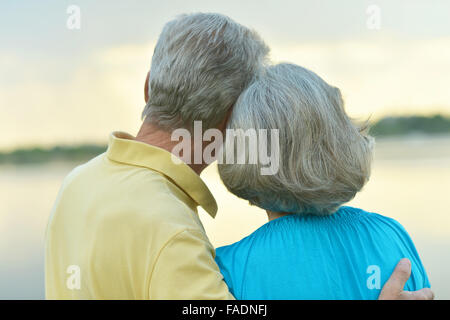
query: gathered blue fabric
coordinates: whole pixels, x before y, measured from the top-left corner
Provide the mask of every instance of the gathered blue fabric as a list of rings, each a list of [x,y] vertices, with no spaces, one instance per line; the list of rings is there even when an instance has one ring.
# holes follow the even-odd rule
[[[392,218],[350,207],[341,207],[337,212],[329,216],[320,216],[291,214],[270,221],[242,240],[230,245],[216,249],[216,260],[227,284],[236,299],[343,299],[349,300],[360,299],[377,299],[383,286],[393,271],[400,259],[405,257],[410,259],[412,267],[411,277],[406,284],[404,290],[418,290],[430,286],[428,278],[413,242],[404,228]]]

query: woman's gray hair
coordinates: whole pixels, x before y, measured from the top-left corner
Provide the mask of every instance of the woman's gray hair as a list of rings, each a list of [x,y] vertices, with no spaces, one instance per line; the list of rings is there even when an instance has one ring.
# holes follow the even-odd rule
[[[272,175],[260,175],[260,164],[219,164],[219,172],[222,180],[229,191],[255,205],[270,211],[306,214],[326,215],[334,213],[340,205],[352,199],[369,179],[374,139],[365,133],[367,125],[358,126],[346,115],[340,90],[329,85],[313,72],[299,66],[285,63],[267,68],[264,73],[252,82],[239,98],[235,105],[227,129],[279,129],[279,170]],[[224,154],[231,151],[226,148],[230,143],[226,140]]]
[[[214,13],[196,13],[180,16],[165,25],[154,50],[150,72],[149,85],[149,99],[143,112],[142,117],[170,129],[181,127],[191,129],[195,120],[202,121],[203,128],[212,128],[224,120],[229,109],[233,106],[240,94],[247,86],[266,60],[269,50],[261,38],[253,31],[235,22],[231,19],[223,15]]]

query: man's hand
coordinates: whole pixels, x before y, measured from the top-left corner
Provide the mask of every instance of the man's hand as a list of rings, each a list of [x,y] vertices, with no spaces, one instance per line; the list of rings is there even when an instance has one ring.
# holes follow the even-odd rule
[[[425,288],[417,291],[403,291],[404,286],[409,278],[411,273],[411,263],[407,258],[403,258],[399,262],[389,280],[385,283],[379,296],[378,300],[434,300],[434,294],[429,288]]]

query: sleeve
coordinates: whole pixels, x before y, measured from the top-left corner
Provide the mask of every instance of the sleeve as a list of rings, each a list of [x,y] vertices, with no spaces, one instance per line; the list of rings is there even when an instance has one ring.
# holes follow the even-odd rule
[[[215,260],[219,267],[219,268],[230,291],[238,300],[239,298],[235,293],[235,286],[233,282],[233,278],[231,275],[233,274],[232,270],[233,263],[231,262],[235,261],[231,252],[230,246],[225,246],[223,247],[216,248],[216,255]]]
[[[193,300],[229,300],[234,299],[227,286],[214,259],[214,249],[205,235],[198,231],[191,231],[187,230],[179,233],[166,243],[162,249],[152,271],[149,287],[149,295],[150,299],[167,299],[176,300],[180,299]]]
[[[239,247],[239,242],[234,244],[217,248],[216,249],[216,261],[227,285],[231,293],[236,299],[241,300],[242,298],[242,285],[244,281],[244,273],[246,268],[247,258],[246,254],[238,254],[242,252],[242,247]]]
[[[391,218],[385,217],[390,223],[391,227],[402,244],[405,249],[406,257],[410,259],[412,267],[411,277],[407,282],[405,286],[405,290],[415,291],[424,288],[431,288],[428,276],[419,255],[414,243],[409,234],[403,226],[396,220]]]

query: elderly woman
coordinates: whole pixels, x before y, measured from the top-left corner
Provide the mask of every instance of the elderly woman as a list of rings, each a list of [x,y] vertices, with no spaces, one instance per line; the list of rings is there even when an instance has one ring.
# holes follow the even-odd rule
[[[404,228],[393,219],[359,209],[341,205],[352,199],[362,188],[369,178],[372,157],[373,139],[351,121],[345,112],[340,90],[329,85],[313,72],[292,64],[281,64],[270,67],[243,92],[235,106],[228,125],[230,129],[279,129],[279,169],[271,175],[260,175],[260,164],[219,164],[219,172],[222,180],[230,192],[267,211],[269,222],[239,242],[218,249],[216,260],[233,295],[238,299],[377,299],[381,286],[388,278],[398,261],[404,257],[410,258],[413,272],[404,290],[418,290],[429,286],[428,278],[413,243]],[[237,151],[231,148],[225,144],[225,153]]]

